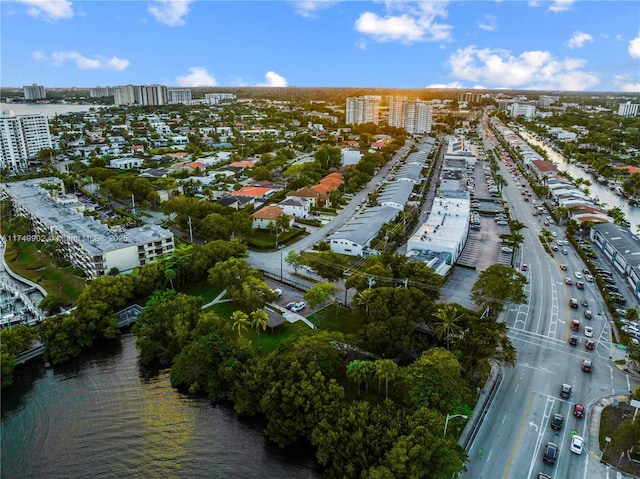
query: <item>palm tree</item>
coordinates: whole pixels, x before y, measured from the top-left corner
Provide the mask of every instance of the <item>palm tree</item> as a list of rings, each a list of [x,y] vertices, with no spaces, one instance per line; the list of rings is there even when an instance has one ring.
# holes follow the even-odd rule
[[[441,340],[445,338],[447,350],[450,350],[450,342],[451,338],[459,336],[462,332],[462,329],[458,323],[465,313],[459,313],[457,307],[453,304],[445,304],[440,306],[433,316],[440,321],[434,324],[436,333]]]
[[[269,318],[267,312],[262,309],[257,309],[259,310],[253,311],[250,315],[250,319],[252,327],[256,329],[258,336],[258,349],[261,350],[260,341],[260,329],[266,330],[267,325]]]
[[[365,316],[369,316],[369,310],[370,304],[373,298],[374,290],[370,289],[365,289],[357,294],[354,298],[354,301],[358,307],[359,306],[364,307],[365,312]]]
[[[389,380],[394,378],[396,376],[398,369],[398,365],[393,360],[389,359],[383,359],[375,361],[376,371],[376,376],[380,379],[385,378],[385,399],[388,399],[388,386]]]
[[[369,380],[373,378],[376,372],[376,367],[374,362],[370,361],[362,361],[361,365],[362,369],[363,377],[365,381],[366,392],[368,393],[368,386]]]
[[[249,318],[247,314],[241,311],[236,311],[231,314],[231,319],[233,322],[232,329],[237,332],[238,336],[241,336],[243,332],[247,331],[249,323]]]
[[[365,379],[364,373],[365,373],[363,366],[363,361],[359,360],[352,360],[347,366],[347,373],[348,377],[354,381],[357,385],[358,389],[358,397],[360,394],[360,386],[361,382]]]

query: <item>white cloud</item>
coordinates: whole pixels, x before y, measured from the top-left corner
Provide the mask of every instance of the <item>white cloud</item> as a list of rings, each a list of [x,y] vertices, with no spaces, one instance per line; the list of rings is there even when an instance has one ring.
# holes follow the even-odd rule
[[[572,5],[576,0],[554,0],[548,8],[549,11],[556,13],[570,10]],[[532,0],[528,2],[529,6],[534,8],[544,6],[550,3],[547,1],[542,1]]]
[[[265,74],[265,78],[266,82],[256,86],[265,87],[287,87],[287,81],[284,77],[273,71],[270,71]]]
[[[459,82],[451,82],[449,83],[431,84],[426,86],[425,88],[428,89],[456,89],[465,88],[465,86]]]
[[[640,82],[634,82],[632,78],[628,75],[616,75],[614,78],[614,83],[621,91],[637,93],[640,93]]]
[[[381,16],[371,12],[363,12],[355,23],[356,30],[380,42],[398,41],[407,44],[423,41],[449,41],[452,26],[442,23],[436,23],[436,17],[446,18],[448,13],[446,9],[447,2],[386,2],[387,15]],[[400,14],[393,14],[396,10]]]
[[[300,1],[294,1],[295,12],[300,15],[306,18],[315,18],[320,10],[328,8],[340,2],[329,0],[302,0]]]
[[[216,82],[215,77],[208,73],[206,69],[202,67],[190,67],[188,70],[189,74],[185,76],[178,76],[176,79],[178,86],[187,87],[203,87],[207,86],[209,87],[216,86]]]
[[[60,66],[67,60],[74,62],[77,68],[83,70],[94,70],[101,69],[121,71],[127,68],[130,63],[128,60],[119,58],[114,56],[110,58],[106,58],[101,56],[96,56],[92,58],[87,57],[76,51],[60,52],[53,52],[49,57],[41,51],[33,51],[32,58],[39,61],[49,61],[55,66]]]
[[[148,6],[148,12],[159,22],[171,26],[182,26],[186,24],[185,18],[189,11],[189,7],[193,0],[154,0],[154,2]]]
[[[570,10],[572,5],[573,4],[575,0],[555,0],[552,4],[548,9],[548,10],[556,13]]]
[[[27,13],[32,16],[37,17],[43,16],[47,20],[53,21],[72,18],[74,14],[72,7],[72,3],[66,0],[17,0],[18,2],[28,6]]]
[[[571,49],[576,48],[580,48],[584,46],[585,42],[593,42],[593,38],[590,34],[582,32],[574,32],[568,43],[568,47]]]
[[[494,31],[496,28],[496,17],[492,15],[485,15],[481,20],[477,22],[478,27],[483,30],[488,31]]]
[[[365,50],[367,49],[367,41],[364,39],[359,39],[355,44],[355,45],[358,49]]]
[[[634,58],[640,58],[640,34],[639,36],[629,42],[628,49],[629,54]]]
[[[555,59],[548,51],[527,51],[517,56],[512,55],[509,51],[504,50],[478,49],[474,45],[463,49],[459,49],[451,55],[448,61],[451,68],[451,76],[458,79],[487,84],[487,88],[557,89],[564,90],[581,91],[598,84],[599,80],[595,74],[579,70],[586,62],[580,59],[570,59],[561,60]]]

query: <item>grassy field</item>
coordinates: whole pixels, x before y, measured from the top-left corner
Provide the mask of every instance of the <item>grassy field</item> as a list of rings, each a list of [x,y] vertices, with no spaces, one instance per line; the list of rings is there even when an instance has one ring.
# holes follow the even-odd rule
[[[58,297],[63,305],[71,305],[77,298],[86,285],[85,279],[76,276],[77,270],[71,266],[63,268],[55,266],[50,257],[38,250],[36,243],[20,242],[8,242],[5,254],[5,260],[12,271],[40,285],[50,294]]]
[[[308,319],[320,329],[331,331],[339,331],[345,334],[355,334],[363,327],[363,321],[355,313],[345,308],[333,305],[328,306],[308,316]]]
[[[632,420],[635,409],[626,403],[620,402],[617,406],[611,405],[602,410],[600,422],[599,438],[600,448],[604,452],[602,461],[613,466],[620,471],[634,475],[636,477],[640,477],[640,464],[630,461],[626,451],[630,449],[638,438],[633,438],[625,437],[621,432],[620,426],[623,422]],[[611,438],[611,442],[608,445],[605,439],[607,437]]]

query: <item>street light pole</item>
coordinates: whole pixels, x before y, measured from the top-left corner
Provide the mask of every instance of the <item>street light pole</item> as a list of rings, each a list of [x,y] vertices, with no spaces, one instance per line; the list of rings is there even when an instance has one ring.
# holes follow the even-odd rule
[[[281,246],[280,251],[280,281],[284,280],[283,279],[283,249]]]
[[[463,419],[468,419],[468,416],[462,414],[458,414],[452,415],[447,414],[445,424],[444,430],[443,437],[446,437],[446,434],[449,420],[453,418],[460,417],[465,418]]]

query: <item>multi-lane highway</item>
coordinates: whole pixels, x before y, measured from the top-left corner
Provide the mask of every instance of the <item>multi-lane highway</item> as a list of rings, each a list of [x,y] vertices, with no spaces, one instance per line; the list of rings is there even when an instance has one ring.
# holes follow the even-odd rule
[[[518,352],[517,365],[506,368],[496,395],[469,448],[470,461],[467,472],[460,477],[475,479],[537,479],[540,471],[554,478],[573,479],[616,478],[616,472],[599,462],[599,446],[596,435],[592,436],[597,427],[590,406],[599,399],[614,395],[626,396],[637,383],[618,370],[610,359],[610,328],[604,310],[604,304],[595,284],[576,277],[575,272],[581,273],[586,266],[569,245],[565,255],[561,246],[553,256],[545,251],[538,238],[542,227],[557,233],[557,239],[565,239],[564,227],[544,226],[544,217],[533,216],[534,204],[524,201],[518,182],[524,181],[513,176],[510,170],[502,163],[502,175],[509,183],[503,190],[503,197],[509,204],[512,218],[523,222],[527,227],[521,231],[525,239],[516,256],[516,267],[526,266],[528,304],[509,306],[504,315],[511,340]],[[542,461],[545,444],[550,441],[558,445],[559,453],[555,466]],[[580,456],[569,451],[572,432],[585,437],[585,450]],[[577,309],[571,308],[568,301],[572,298],[587,299],[593,319],[584,318],[585,307],[579,304]],[[584,326],[591,326],[596,346],[594,350],[587,349]],[[556,412],[565,417],[561,430],[552,429],[549,422]],[[583,419],[574,418],[573,411],[577,403],[584,405],[586,414]],[[592,373],[582,372],[581,365],[584,358],[593,360]],[[570,384],[573,390],[568,398],[560,397],[562,383]],[[580,319],[580,331],[571,331],[572,319]],[[571,334],[578,335],[579,343],[573,346],[568,343]],[[584,289],[576,289],[578,279],[584,282]],[[572,278],[572,284],[566,284],[566,277]],[[566,271],[561,269],[561,264],[566,265]]]

